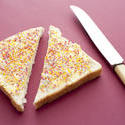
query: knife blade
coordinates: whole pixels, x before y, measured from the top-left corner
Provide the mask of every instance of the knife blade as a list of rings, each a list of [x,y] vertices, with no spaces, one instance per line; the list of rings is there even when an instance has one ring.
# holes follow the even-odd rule
[[[124,60],[113,46],[106,37],[103,33],[94,22],[85,11],[78,7],[73,5],[70,5],[70,7],[73,12],[78,19],[93,42],[101,53],[113,68],[114,70],[123,82],[125,85],[125,65],[123,63]]]

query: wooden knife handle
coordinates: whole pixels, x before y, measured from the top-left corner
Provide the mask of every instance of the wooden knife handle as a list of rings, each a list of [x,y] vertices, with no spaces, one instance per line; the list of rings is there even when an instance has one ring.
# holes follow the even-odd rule
[[[124,84],[125,86],[125,64],[119,64],[118,66],[117,64],[114,68],[114,70]]]

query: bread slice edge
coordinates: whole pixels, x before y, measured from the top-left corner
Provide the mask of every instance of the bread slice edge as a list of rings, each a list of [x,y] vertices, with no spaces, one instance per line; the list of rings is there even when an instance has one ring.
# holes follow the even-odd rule
[[[75,89],[76,88],[77,88],[81,85],[96,78],[100,76],[102,70],[102,66],[98,63],[96,61],[94,62],[98,65],[98,69],[97,69],[94,71],[81,77],[76,81],[69,85],[64,87],[53,93],[48,95],[44,98],[40,98],[38,101],[34,101],[33,105],[35,106],[35,109],[38,109],[43,105],[47,103],[49,103],[55,100],[61,96],[62,96],[67,93]]]

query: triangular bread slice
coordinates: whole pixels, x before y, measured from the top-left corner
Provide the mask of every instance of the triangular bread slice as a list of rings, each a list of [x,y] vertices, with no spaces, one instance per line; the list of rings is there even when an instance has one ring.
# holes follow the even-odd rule
[[[100,64],[90,57],[82,50],[78,44],[72,42],[61,36],[61,31],[57,28],[53,26],[50,26],[49,31],[49,37],[47,54],[46,54],[44,62],[43,71],[41,74],[41,79],[39,87],[34,101],[34,105],[36,109],[37,109],[44,104],[52,101],[70,91],[76,88],[82,84],[99,76],[102,68]]]
[[[12,36],[2,41],[0,41],[0,88],[10,99],[13,105],[18,111],[23,112],[24,110],[24,103],[26,103],[25,94],[26,96],[29,79],[34,61],[38,46],[40,38],[42,35],[44,30],[42,27],[38,27],[36,28],[32,28],[19,33]]]

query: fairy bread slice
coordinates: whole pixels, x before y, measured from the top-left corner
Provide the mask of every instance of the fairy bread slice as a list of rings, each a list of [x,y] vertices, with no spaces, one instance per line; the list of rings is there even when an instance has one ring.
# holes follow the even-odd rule
[[[24,110],[24,103],[26,103],[25,94],[26,96],[28,85],[29,79],[31,74],[32,66],[34,63],[35,56],[37,51],[37,49],[39,42],[41,36],[42,36],[44,30],[42,27],[38,27],[36,28],[32,28],[16,34],[2,41],[0,41],[0,88],[10,99],[13,105],[18,111],[23,112]]]
[[[34,101],[34,105],[36,109],[40,108],[43,104],[51,102],[59,97],[72,90],[76,88],[84,83],[97,77],[100,75],[102,69],[101,65],[85,53],[77,43],[73,43],[67,39],[63,37],[62,38],[61,32],[59,29],[53,26],[50,26],[49,31],[49,37],[47,54],[46,54],[44,62],[43,70],[41,74],[41,79],[39,87]]]

